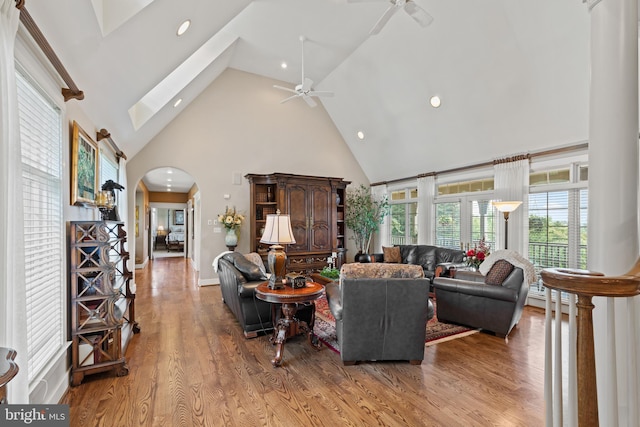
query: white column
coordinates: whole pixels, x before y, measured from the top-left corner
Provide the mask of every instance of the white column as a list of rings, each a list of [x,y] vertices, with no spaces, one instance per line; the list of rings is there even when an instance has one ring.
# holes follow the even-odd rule
[[[629,270],[638,255],[638,27],[637,0],[602,0],[591,9],[591,69],[589,147],[589,193],[588,268],[610,275],[620,274]],[[594,298],[594,329],[600,426],[627,426],[629,421],[626,417],[629,404],[627,397],[628,370],[625,358],[628,329],[624,320],[627,310],[625,302]]]

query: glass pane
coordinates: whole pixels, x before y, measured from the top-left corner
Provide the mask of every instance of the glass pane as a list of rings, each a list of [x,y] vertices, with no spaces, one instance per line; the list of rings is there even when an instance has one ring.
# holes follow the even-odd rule
[[[451,202],[449,203],[436,203],[436,224],[435,228],[436,234],[436,245],[439,246],[457,249],[461,247],[460,236],[460,202]]]
[[[471,210],[472,214],[471,221],[471,247],[476,246],[481,239],[484,239],[486,244],[491,248],[495,248],[495,218],[494,209],[492,209],[491,202],[490,200],[471,201]]]
[[[402,191],[395,191],[391,193],[391,199],[392,201],[403,200],[406,198],[406,191],[404,190],[400,190]]]
[[[392,204],[390,207],[390,211],[391,245],[401,245],[405,244],[405,234],[406,226],[405,222],[406,218],[405,212],[406,212],[406,204]]]

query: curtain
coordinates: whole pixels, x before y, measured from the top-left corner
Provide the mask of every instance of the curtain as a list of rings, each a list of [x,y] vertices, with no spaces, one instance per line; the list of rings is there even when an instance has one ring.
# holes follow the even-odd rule
[[[528,240],[528,197],[529,163],[529,159],[524,159],[515,161],[501,162],[494,166],[494,192],[496,200],[501,201],[522,201],[522,205],[509,215],[508,226],[508,249],[516,251],[526,258],[528,258],[528,248],[526,244]],[[497,248],[504,249],[505,229],[505,221],[502,213],[498,213],[498,219],[497,235],[496,244]]]
[[[12,348],[17,351],[16,361],[20,369],[19,373],[8,385],[8,398],[11,403],[28,403],[27,356],[27,342],[24,327],[26,323],[26,289],[24,271],[23,217],[22,198],[22,167],[14,54],[15,41],[19,20],[19,11],[15,5],[15,0],[0,0],[0,166],[0,240],[2,244],[0,248],[0,317],[0,345]]]
[[[420,244],[435,245],[435,206],[434,204],[436,188],[435,179],[435,175],[423,177],[418,178],[418,243]]]
[[[378,231],[375,245],[369,249],[369,253],[382,253],[382,246],[389,246],[390,223],[390,219],[389,215],[386,215]],[[388,190],[386,185],[380,185],[371,188],[372,194],[375,200],[382,200],[385,196],[388,197]]]

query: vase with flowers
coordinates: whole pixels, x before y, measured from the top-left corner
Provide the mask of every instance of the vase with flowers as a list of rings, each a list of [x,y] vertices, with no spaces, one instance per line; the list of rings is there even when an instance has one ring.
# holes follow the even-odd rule
[[[490,253],[490,246],[485,242],[485,238],[483,237],[474,248],[468,249],[465,253],[465,260],[466,264],[474,270],[477,271],[479,267],[485,259]]]
[[[226,230],[225,241],[225,245],[229,247],[236,247],[238,240],[238,234],[242,224],[245,219],[244,215],[237,213],[235,207],[231,208],[227,206],[223,214],[218,215],[218,221],[224,226]]]

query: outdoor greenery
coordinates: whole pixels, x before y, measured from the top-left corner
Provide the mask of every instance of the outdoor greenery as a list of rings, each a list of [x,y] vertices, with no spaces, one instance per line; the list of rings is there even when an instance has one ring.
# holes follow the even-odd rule
[[[386,196],[381,199],[376,199],[371,193],[370,188],[361,184],[358,188],[347,190],[346,201],[345,224],[353,233],[352,239],[356,242],[356,246],[360,253],[368,253],[373,233],[378,231],[385,217],[389,212],[389,204]]]

